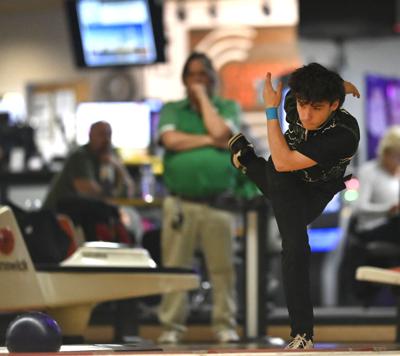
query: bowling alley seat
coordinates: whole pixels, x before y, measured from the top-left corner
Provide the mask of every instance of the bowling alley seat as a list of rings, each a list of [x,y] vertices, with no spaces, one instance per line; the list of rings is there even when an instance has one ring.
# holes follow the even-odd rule
[[[373,285],[369,286],[359,280],[354,278],[357,268],[363,265],[374,265],[384,263],[388,266],[396,266],[400,260],[400,245],[385,241],[371,241],[366,243],[363,241],[362,234],[357,229],[357,215],[352,212],[347,227],[345,237],[345,246],[339,274],[340,284],[339,288],[342,293],[350,291],[359,298],[361,298],[364,305],[369,306],[374,296],[379,288]],[[347,302],[342,299],[341,302]]]
[[[56,214],[57,220],[61,227],[63,229],[70,240],[70,243],[67,252],[67,256],[71,256],[77,249],[81,245],[84,243],[85,239],[82,229],[76,226],[75,225],[72,220],[68,215],[59,213],[61,214]]]
[[[355,278],[359,281],[366,282],[370,282],[384,285],[388,285],[392,287],[393,294],[396,298],[397,315],[396,316],[396,335],[395,340],[398,344],[400,341],[400,267],[392,268],[383,268],[371,266],[361,266],[357,268]]]
[[[103,302],[195,289],[199,287],[199,278],[192,270],[159,268],[151,264],[151,258],[147,259],[143,249],[117,249],[113,251],[121,256],[116,259],[116,263],[110,266],[105,263],[109,255],[107,248],[90,248],[85,250],[81,247],[65,261],[60,264],[40,265],[34,265],[12,210],[7,206],[0,206],[0,312],[17,312],[37,310],[43,310],[52,316],[59,324],[62,330],[63,336],[69,338],[82,337],[87,326],[93,309],[96,305]],[[130,254],[140,256],[138,259],[130,258]],[[82,265],[79,261],[86,261]]]

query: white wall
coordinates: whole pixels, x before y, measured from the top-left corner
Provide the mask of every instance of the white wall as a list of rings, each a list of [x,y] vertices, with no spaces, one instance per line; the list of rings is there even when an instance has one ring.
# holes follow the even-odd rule
[[[27,12],[10,12],[0,13],[0,48],[1,52],[0,59],[0,94],[7,92],[14,92],[25,93],[26,86],[33,83],[37,84],[44,83],[63,83],[76,80],[87,79],[91,88],[92,99],[99,97],[101,91],[99,86],[103,78],[110,73],[110,69],[80,69],[75,66],[63,4],[62,0],[54,0],[53,4],[39,10],[31,10]],[[138,96],[143,95],[139,92]]]
[[[24,92],[25,86],[29,83],[38,82],[61,81],[80,77],[85,74],[76,70],[73,65],[65,19],[61,5],[40,11],[35,11],[27,13],[3,13],[0,18],[0,47],[1,51],[0,72],[0,93],[11,91]]]

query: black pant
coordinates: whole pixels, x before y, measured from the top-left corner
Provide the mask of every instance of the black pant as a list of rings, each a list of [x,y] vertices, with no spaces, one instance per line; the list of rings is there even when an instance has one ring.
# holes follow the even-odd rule
[[[328,203],[338,191],[344,188],[343,182],[327,185],[303,182],[295,173],[276,171],[271,159],[267,161],[259,157],[250,161],[247,165],[247,175],[258,187],[266,197],[270,199],[282,240],[282,264],[283,284],[291,326],[291,336],[294,337],[298,334],[305,334],[309,337],[313,337],[313,307],[310,292],[310,277],[309,273],[311,252],[308,240],[307,225],[320,215]]]
[[[372,229],[360,232],[359,234],[361,242],[382,241],[393,243],[395,245],[400,245],[400,215],[396,215],[389,218],[388,221]]]
[[[63,213],[69,216],[75,224],[81,226],[84,232],[85,238],[88,241],[96,241],[102,238],[98,237],[97,224],[101,224],[110,228],[112,231],[112,235],[118,235],[112,237],[114,242],[127,242],[128,237],[126,236],[128,233],[122,224],[120,218],[119,210],[117,206],[108,203],[102,200],[94,198],[77,196],[77,197],[64,198],[57,203],[57,212]],[[111,228],[118,226],[122,229],[123,235],[127,237],[126,239],[120,239],[116,229],[111,229]]]
[[[399,249],[400,249],[400,215],[396,215],[391,217],[384,223],[370,230],[362,231],[357,233],[359,247],[362,251],[361,255],[365,261],[364,264],[385,268],[395,267],[399,265],[400,261]],[[376,243],[374,248],[371,243]]]

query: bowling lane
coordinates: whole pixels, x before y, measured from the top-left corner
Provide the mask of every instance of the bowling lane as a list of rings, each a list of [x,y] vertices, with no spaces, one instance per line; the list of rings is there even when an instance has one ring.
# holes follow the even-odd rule
[[[239,344],[237,349],[224,347],[216,344],[214,348],[212,345],[182,345],[178,348],[162,349],[158,349],[157,345],[152,349],[139,349],[134,350],[135,346],[116,344],[94,344],[92,345],[63,345],[59,353],[46,353],[47,356],[64,354],[71,355],[110,355],[117,354],[120,356],[148,355],[149,356],[179,356],[183,355],[198,356],[202,356],[210,354],[214,355],[229,356],[288,356],[297,354],[319,356],[333,355],[338,356],[358,356],[381,355],[387,356],[400,354],[399,350],[392,349],[390,345],[388,350],[384,346],[358,345],[357,349],[347,346],[342,346],[339,344],[331,345],[327,348],[322,345],[313,350],[308,351],[294,350],[287,351],[283,349],[243,348],[247,345]],[[9,353],[5,347],[0,347],[0,355]]]

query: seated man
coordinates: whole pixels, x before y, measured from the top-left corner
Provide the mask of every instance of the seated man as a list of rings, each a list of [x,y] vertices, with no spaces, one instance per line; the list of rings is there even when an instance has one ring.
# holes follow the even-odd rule
[[[123,207],[117,208],[109,203],[113,198],[132,197],[134,188],[133,182],[128,172],[113,150],[111,142],[112,130],[108,122],[98,121],[91,126],[89,134],[89,142],[73,151],[68,157],[61,172],[54,178],[42,208],[68,213],[75,222],[83,227],[86,239],[90,240],[97,239],[93,230],[93,222],[105,222],[108,218],[121,219],[130,233],[136,236],[141,233],[139,220],[134,210]],[[119,242],[133,242],[123,233],[124,238],[120,237]]]

